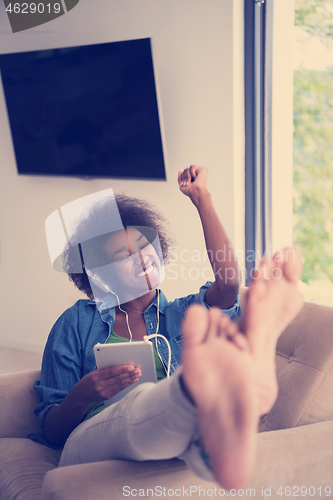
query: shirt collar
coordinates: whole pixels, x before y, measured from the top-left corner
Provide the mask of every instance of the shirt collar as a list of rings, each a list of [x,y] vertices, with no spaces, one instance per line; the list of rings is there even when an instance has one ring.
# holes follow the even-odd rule
[[[165,314],[165,309],[167,304],[167,300],[165,296],[161,290],[157,289],[158,294],[158,298],[157,295],[155,298],[147,308],[145,311],[146,313],[152,306],[156,306],[156,309],[159,304],[159,311],[163,314]]]
[[[115,311],[114,296],[110,293],[106,295],[101,299],[97,302],[93,301],[89,301],[86,305],[92,305],[96,306],[100,313],[103,314],[108,311],[110,315],[115,319]],[[157,306],[159,301],[159,311],[163,314],[165,314],[165,309],[167,304],[167,300],[163,292],[158,289],[159,300],[157,295],[155,298],[147,308],[144,312],[146,312],[153,306]]]

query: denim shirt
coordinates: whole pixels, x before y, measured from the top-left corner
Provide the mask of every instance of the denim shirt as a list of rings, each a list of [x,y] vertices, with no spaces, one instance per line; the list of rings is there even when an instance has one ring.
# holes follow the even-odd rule
[[[34,382],[34,388],[41,403],[35,408],[34,413],[39,416],[39,425],[43,428],[45,416],[49,410],[61,404],[72,387],[84,376],[95,369],[96,365],[93,348],[96,343],[105,343],[111,333],[115,319],[115,307],[108,307],[108,295],[99,303],[84,299],[79,300],[62,314],[56,322],[50,333],[44,350],[40,380]],[[159,297],[154,300],[144,312],[144,317],[148,335],[156,333],[158,319],[157,304],[159,308],[159,334],[163,335],[169,342],[171,349],[171,360],[170,375],[174,372],[180,363],[182,348],[181,323],[186,310],[191,304],[198,303],[209,307],[205,300],[205,295],[212,282],[207,282],[197,293],[168,302],[164,294],[159,290]],[[168,346],[164,339],[159,337],[152,339],[157,344],[162,363],[167,367],[169,356]],[[239,295],[233,306],[222,312],[234,320],[240,315]],[[41,434],[28,436],[32,439],[46,445],[51,446]]]

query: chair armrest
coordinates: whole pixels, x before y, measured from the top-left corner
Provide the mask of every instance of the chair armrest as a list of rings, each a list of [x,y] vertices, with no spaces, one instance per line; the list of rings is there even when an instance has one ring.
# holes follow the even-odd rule
[[[114,460],[62,467],[49,471],[46,475],[43,483],[41,500],[90,500],[95,497],[101,500],[119,499],[129,497],[139,496],[139,489],[162,487],[178,489],[185,485],[206,485],[207,487],[211,484],[197,478],[187,467],[184,461],[174,459],[170,460],[163,460],[138,462],[123,460]],[[126,495],[128,488],[137,490],[137,495]],[[150,498],[158,498],[150,492],[150,495],[144,494]],[[170,498],[165,493],[162,498]]]
[[[288,494],[277,494],[279,487],[291,487],[291,497],[297,496],[301,498],[331,498],[333,494],[333,483],[332,478],[333,456],[332,438],[333,432],[333,421],[327,421],[303,426],[275,431],[265,432],[258,434],[258,450],[254,475],[248,486],[256,488],[257,496],[261,496],[261,487],[267,488],[271,487],[272,493],[272,498],[286,498]],[[297,487],[301,488],[303,486],[308,489],[307,494],[301,494],[301,489],[297,491]],[[331,495],[325,495],[325,486],[331,487]],[[313,496],[313,489],[309,491],[310,486],[316,489]]]
[[[33,411],[39,402],[38,398],[33,388],[33,382],[39,379],[40,375],[40,371],[30,371],[26,372],[14,373],[0,375],[0,398],[1,402],[0,409],[0,438],[7,437],[26,437],[30,433],[37,433],[41,431],[38,423],[38,418],[34,415]]]

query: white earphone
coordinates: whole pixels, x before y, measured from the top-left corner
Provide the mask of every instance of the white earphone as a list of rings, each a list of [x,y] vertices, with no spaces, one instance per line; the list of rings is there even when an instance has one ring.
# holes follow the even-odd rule
[[[133,338],[129,323],[127,311],[121,308],[119,298],[117,294],[103,281],[101,277],[86,268],[86,272],[90,279],[100,288],[102,287],[104,290],[116,296],[118,304],[117,304],[120,310],[125,313],[126,318],[126,322],[130,337],[129,341],[131,342]],[[158,333],[159,327],[159,320],[160,316],[159,305],[159,292],[157,289],[157,325],[156,332],[153,334],[144,336],[144,341],[148,343],[150,339],[160,337],[164,339],[167,344],[168,348],[168,356],[167,375],[168,379],[170,375],[171,359],[171,348],[169,343],[167,339],[162,335]],[[158,345],[156,340],[155,345],[157,353],[163,365],[164,364],[158,349]]]

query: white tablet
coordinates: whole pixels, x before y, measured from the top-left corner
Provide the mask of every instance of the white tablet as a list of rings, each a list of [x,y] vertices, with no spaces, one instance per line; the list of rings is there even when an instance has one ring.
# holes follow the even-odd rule
[[[120,400],[129,392],[140,384],[147,382],[157,382],[155,363],[154,357],[153,346],[151,342],[137,341],[139,342],[112,343],[102,344],[97,343],[94,347],[94,351],[97,368],[100,369],[126,364],[133,364],[133,365],[141,368],[142,374],[138,381],[123,390],[105,402],[106,405],[110,405]]]

